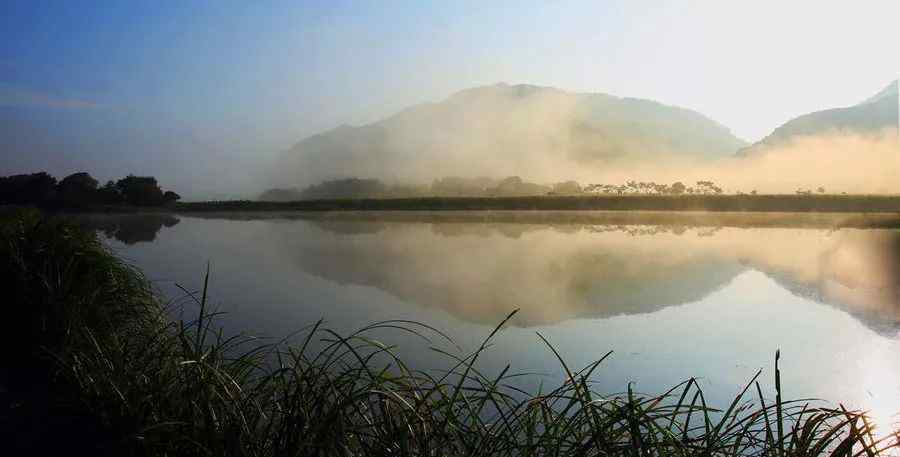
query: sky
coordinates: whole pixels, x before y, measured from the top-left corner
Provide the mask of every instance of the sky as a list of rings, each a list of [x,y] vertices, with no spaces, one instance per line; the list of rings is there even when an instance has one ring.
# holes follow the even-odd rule
[[[234,198],[263,189],[266,163],[304,137],[341,125],[373,122],[413,104],[440,100],[464,88],[501,82],[546,85],[568,90],[645,98],[694,109],[731,128],[741,139],[756,141],[790,118],[812,111],[855,104],[872,95],[900,76],[900,1],[814,1],[487,1],[398,2],[392,1],[79,1],[5,0],[0,8],[0,175],[45,170],[59,176],[86,169],[103,181],[130,173],[156,175],[164,187],[174,188],[187,198]]]

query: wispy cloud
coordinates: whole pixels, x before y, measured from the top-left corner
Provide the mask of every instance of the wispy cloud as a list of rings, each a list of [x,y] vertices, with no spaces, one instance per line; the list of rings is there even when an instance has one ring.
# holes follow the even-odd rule
[[[24,88],[12,86],[0,83],[0,106],[24,106],[39,107],[61,109],[94,109],[102,107],[100,103],[85,99],[65,97],[39,92]]]

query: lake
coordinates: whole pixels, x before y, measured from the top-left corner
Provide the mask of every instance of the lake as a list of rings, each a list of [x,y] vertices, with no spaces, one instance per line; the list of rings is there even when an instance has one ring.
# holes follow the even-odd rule
[[[447,360],[430,347],[461,353],[473,350],[512,310],[519,310],[477,364],[486,375],[496,375],[509,363],[514,371],[534,373],[521,381],[528,389],[560,382],[563,369],[535,332],[548,339],[572,367],[580,368],[613,350],[596,374],[597,390],[610,393],[625,391],[629,382],[640,392],[659,393],[685,379],[697,377],[710,403],[724,407],[761,368],[763,389],[772,395],[774,352],[780,348],[783,386],[786,398],[815,397],[871,410],[876,421],[885,424],[900,410],[900,234],[892,217],[846,215],[554,212],[273,213],[88,215],[79,219],[103,233],[112,249],[143,270],[165,296],[185,304],[185,316],[197,312],[177,286],[198,290],[208,262],[211,267],[210,293],[226,330],[282,338],[322,318],[330,328],[345,333],[376,321],[399,319],[418,321],[446,332],[455,345],[434,334],[431,343],[401,332],[377,331],[378,339],[394,345],[411,366],[440,369]]]

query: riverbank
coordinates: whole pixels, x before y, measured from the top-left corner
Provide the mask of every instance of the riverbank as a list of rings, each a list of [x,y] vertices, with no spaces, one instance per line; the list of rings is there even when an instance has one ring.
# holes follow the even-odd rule
[[[900,213],[900,196],[888,195],[638,195],[591,195],[585,196],[482,197],[441,197],[366,199],[337,199],[307,200],[287,202],[229,201],[187,202],[172,205],[173,210],[191,212],[214,211],[468,211],[491,210],[591,210],[618,211],[700,211],[723,212],[844,212],[867,213]]]
[[[893,229],[900,228],[900,213],[807,212],[647,211],[559,210],[476,210],[436,211],[429,210],[409,211],[396,210],[368,211],[347,210],[343,211],[243,211],[239,210],[211,211],[183,211],[172,214],[207,219],[246,220],[306,220],[327,223],[349,222],[470,224],[474,223],[493,224],[521,224],[567,226],[628,226],[643,225],[677,227],[793,228],[876,228]],[[85,215],[88,221],[93,215]]]
[[[10,340],[7,347],[46,366],[46,395],[20,395],[20,388],[12,389],[16,402],[3,405],[4,443],[19,443],[17,436],[29,434],[30,454],[47,454],[45,447],[67,455],[512,455],[763,455],[770,456],[888,454],[898,445],[882,423],[878,431],[863,413],[822,402],[793,402],[783,398],[777,357],[772,390],[770,374],[749,379],[730,405],[707,405],[699,385],[693,378],[659,394],[639,394],[628,384],[620,394],[595,391],[593,382],[606,368],[605,357],[584,367],[574,367],[540,334],[533,341],[558,357],[562,382],[531,393],[515,389],[515,377],[528,375],[511,368],[485,373],[478,359],[503,333],[507,320],[484,330],[484,338],[472,353],[435,353],[435,358],[446,362],[447,371],[421,371],[396,356],[395,349],[373,340],[373,332],[389,330],[417,335],[425,346],[446,337],[436,329],[410,321],[379,322],[349,334],[336,333],[317,322],[300,331],[293,346],[251,337],[222,335],[208,303],[206,285],[183,290],[190,303],[184,309],[168,310],[143,277],[104,248],[91,233],[33,214],[1,224],[3,281],[16,317],[2,322],[4,333],[19,329],[17,339],[32,343],[37,352],[23,351]],[[93,424],[93,432],[71,442],[62,433],[67,424]],[[68,405],[69,417],[54,405],[41,407],[38,397]],[[22,322],[53,322],[50,333]],[[44,426],[36,417],[58,418],[51,427]]]
[[[281,202],[241,200],[178,202],[161,206],[93,205],[69,208],[51,208],[55,211],[75,213],[93,213],[176,212],[180,213],[221,212],[282,212],[405,211],[412,212],[457,211],[629,211],[747,213],[829,213],[900,214],[900,195],[649,195],[603,195],[501,197],[427,197],[405,198],[331,199],[304,200]]]

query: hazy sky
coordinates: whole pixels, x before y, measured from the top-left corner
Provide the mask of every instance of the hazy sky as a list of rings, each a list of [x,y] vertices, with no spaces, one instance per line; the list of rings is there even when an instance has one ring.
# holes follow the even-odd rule
[[[462,88],[499,82],[535,84],[645,98],[695,109],[730,127],[739,136],[753,142],[793,116],[821,109],[855,104],[874,94],[900,74],[900,1],[866,1],[511,1],[371,2],[231,1],[5,1],[0,8],[0,175],[45,169],[59,176],[86,168],[103,180],[128,173],[153,174],[188,197],[203,198],[257,190],[260,165],[305,136],[345,123],[371,122],[414,103],[439,100]]]

